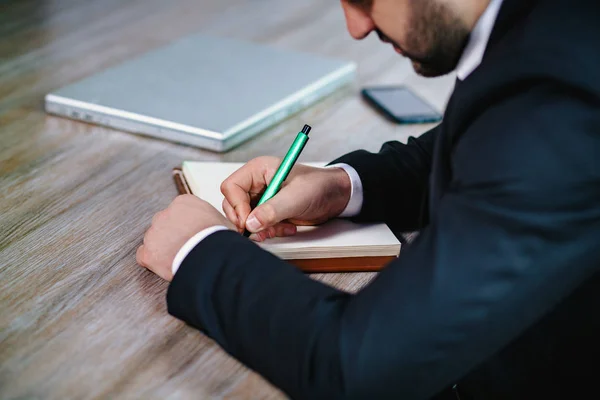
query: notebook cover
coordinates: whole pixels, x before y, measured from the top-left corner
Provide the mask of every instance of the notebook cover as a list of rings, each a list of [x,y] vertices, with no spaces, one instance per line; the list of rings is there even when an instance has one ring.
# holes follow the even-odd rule
[[[304,272],[309,273],[346,272],[375,272],[380,270],[388,263],[397,258],[393,256],[374,256],[372,257],[354,257],[334,258],[312,259],[284,260],[294,265]],[[179,194],[192,194],[183,174],[182,169],[178,167],[173,169],[173,178]]]

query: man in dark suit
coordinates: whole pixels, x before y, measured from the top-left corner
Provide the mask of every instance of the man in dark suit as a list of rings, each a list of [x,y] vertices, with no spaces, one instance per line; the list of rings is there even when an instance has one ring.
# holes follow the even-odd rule
[[[395,142],[384,144],[379,154],[357,151],[344,156],[325,169],[297,166],[278,196],[252,211],[249,203],[264,188],[278,162],[270,157],[253,160],[223,183],[227,220],[208,204],[192,196],[178,197],[168,209],[157,214],[138,252],[138,262],[171,282],[167,297],[169,312],[213,338],[227,351],[295,398],[496,399],[578,398],[577,391],[590,387],[598,398],[594,377],[598,377],[600,288],[600,7],[595,0],[392,0],[342,1],[350,34],[359,40],[375,30],[381,39],[412,60],[416,72],[432,77],[457,69],[458,80],[441,125],[405,145]],[[339,215],[363,222],[384,221],[398,231],[420,230],[420,236],[358,294],[348,294],[316,282],[235,232],[248,227],[256,241],[275,235],[294,234],[296,224],[318,223]]]

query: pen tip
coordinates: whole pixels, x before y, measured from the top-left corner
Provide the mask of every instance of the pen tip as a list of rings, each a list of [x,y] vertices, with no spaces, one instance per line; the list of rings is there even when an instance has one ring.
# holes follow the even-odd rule
[[[306,134],[307,136],[311,129],[311,127],[309,125],[305,124],[302,130],[302,133]]]

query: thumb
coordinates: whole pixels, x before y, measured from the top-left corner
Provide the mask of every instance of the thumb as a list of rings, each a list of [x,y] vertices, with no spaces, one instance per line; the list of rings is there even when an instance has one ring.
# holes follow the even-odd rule
[[[257,207],[251,212],[246,221],[246,228],[251,232],[258,232],[275,225],[280,222],[295,217],[297,212],[294,205],[298,204],[290,195],[292,194],[284,188],[272,198],[263,204]]]

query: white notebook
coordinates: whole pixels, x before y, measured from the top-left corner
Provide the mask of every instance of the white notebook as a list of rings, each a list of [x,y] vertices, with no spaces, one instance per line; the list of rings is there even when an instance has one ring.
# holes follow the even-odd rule
[[[386,224],[357,224],[344,219],[335,219],[318,226],[310,227],[300,226],[296,235],[289,237],[268,239],[258,244],[263,248],[283,259],[291,260],[354,257],[369,257],[398,256],[400,249],[400,243]],[[244,164],[240,163],[195,162],[183,162],[182,171],[191,192],[211,204],[223,214],[222,205],[224,197],[220,190],[221,183],[234,172]],[[314,166],[323,167],[326,163],[306,163]]]

